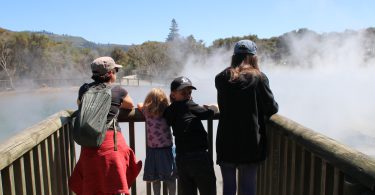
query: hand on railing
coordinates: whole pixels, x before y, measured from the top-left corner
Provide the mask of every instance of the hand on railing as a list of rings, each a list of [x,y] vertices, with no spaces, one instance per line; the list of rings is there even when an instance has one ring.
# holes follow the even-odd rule
[[[203,105],[204,107],[213,111],[214,111],[215,115],[217,113],[219,113],[219,109],[217,104],[210,104],[206,105],[207,104]]]

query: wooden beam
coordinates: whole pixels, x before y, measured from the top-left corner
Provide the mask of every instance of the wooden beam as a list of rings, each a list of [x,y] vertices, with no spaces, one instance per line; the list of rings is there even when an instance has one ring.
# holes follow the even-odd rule
[[[272,116],[269,125],[287,135],[291,139],[304,146],[308,150],[312,151],[316,155],[337,167],[344,173],[350,175],[354,179],[371,190],[375,191],[375,159],[371,157],[340,143],[337,141],[318,133],[299,124],[285,117],[276,114]]]
[[[27,152],[33,149],[37,145],[49,136],[55,131],[60,128],[63,124],[68,122],[70,114],[68,111],[61,111],[44,120],[33,126],[24,130],[16,135],[12,137],[0,145],[0,170],[1,170],[13,162]]]

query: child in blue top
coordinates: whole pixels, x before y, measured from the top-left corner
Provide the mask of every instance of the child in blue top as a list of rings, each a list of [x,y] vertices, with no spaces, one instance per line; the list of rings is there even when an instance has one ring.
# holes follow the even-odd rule
[[[143,179],[145,181],[152,182],[153,190],[155,195],[160,195],[161,181],[165,181],[170,195],[175,195],[176,193],[175,170],[176,168],[172,151],[173,142],[170,128],[163,116],[164,110],[168,107],[169,103],[168,98],[162,89],[153,87],[146,97],[143,103],[138,103],[138,108],[143,114],[145,118],[146,126],[147,145]]]

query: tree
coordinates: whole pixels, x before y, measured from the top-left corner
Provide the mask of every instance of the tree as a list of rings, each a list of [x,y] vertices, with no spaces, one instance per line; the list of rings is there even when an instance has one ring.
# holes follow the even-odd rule
[[[110,55],[114,60],[117,63],[122,65],[123,67],[121,72],[119,73],[122,75],[130,75],[133,69],[132,67],[128,65],[129,56],[128,55],[123,49],[119,47],[115,47],[112,51]]]
[[[129,49],[127,53],[129,58],[128,63],[129,66],[137,70],[137,74],[141,76],[148,77],[157,77],[165,74],[168,69],[169,69],[170,61],[169,57],[167,53],[167,44],[158,42],[153,42],[149,41],[144,43],[141,45],[134,46]]]
[[[0,38],[0,65],[5,72],[10,82],[10,86],[13,90],[14,88],[13,81],[12,77],[13,77],[14,70],[12,70],[11,63],[12,65],[11,59],[12,61],[12,55],[13,53],[11,48],[10,47],[9,43],[4,40],[1,40]]]
[[[170,32],[168,35],[167,39],[166,40],[167,42],[172,41],[173,41],[179,38],[180,34],[179,36],[178,29],[179,31],[178,26],[178,25],[175,19],[172,19],[171,23]]]

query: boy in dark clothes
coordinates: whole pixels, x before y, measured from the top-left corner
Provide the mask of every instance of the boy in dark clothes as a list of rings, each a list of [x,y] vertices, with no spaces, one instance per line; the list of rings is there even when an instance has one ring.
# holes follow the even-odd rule
[[[198,188],[200,195],[212,195],[216,194],[216,179],[213,167],[213,162],[208,153],[208,141],[207,134],[201,121],[203,119],[207,119],[214,116],[214,111],[205,107],[200,106],[193,101],[191,95],[193,89],[196,89],[188,78],[184,77],[178,77],[172,81],[170,98],[172,103],[165,111],[164,114],[168,124],[172,127],[175,138],[176,150],[176,160],[178,179],[178,185],[183,195],[197,195],[197,188]]]

